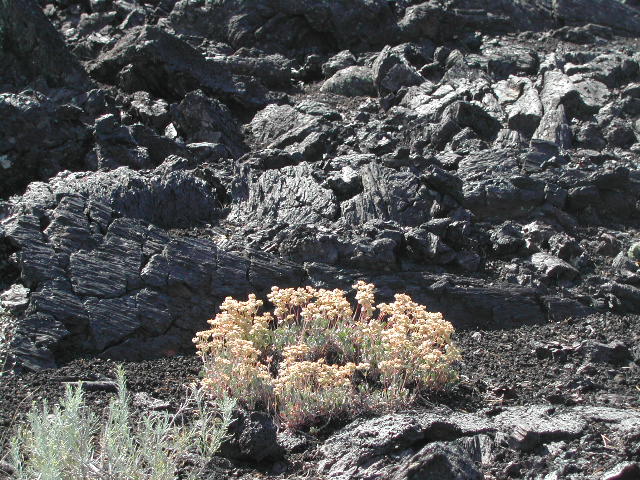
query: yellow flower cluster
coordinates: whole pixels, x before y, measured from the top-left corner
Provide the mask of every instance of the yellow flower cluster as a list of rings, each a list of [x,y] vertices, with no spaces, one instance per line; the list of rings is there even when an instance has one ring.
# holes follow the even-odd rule
[[[215,318],[207,321],[211,325],[211,329],[196,333],[195,341],[199,355],[216,354],[226,347],[226,341],[232,339],[250,339],[255,342],[257,338],[268,336],[273,317],[268,313],[258,316],[258,311],[263,305],[262,300],[257,300],[255,295],[251,294],[246,302],[237,301],[230,297],[226,297],[220,308],[221,312]]]
[[[330,326],[334,326],[345,319],[350,319],[352,315],[351,306],[345,295],[344,291],[337,289],[331,291],[323,289],[319,289],[315,294],[313,302],[306,304],[302,310],[301,314],[305,321],[312,322],[319,320],[326,320]]]
[[[337,387],[352,388],[351,378],[356,370],[356,365],[352,363],[348,363],[342,366],[334,365],[327,365],[323,359],[313,361],[298,361],[283,364],[277,379],[274,382],[276,395],[280,395],[289,390],[297,391],[335,388]]]
[[[205,374],[203,384],[215,397],[234,396],[242,396],[247,406],[252,407],[259,403],[270,403],[271,381],[268,365],[263,360],[262,349],[270,344],[272,316],[269,314],[257,315],[263,303],[252,294],[244,303],[228,296],[220,307],[221,312],[208,322],[212,328],[197,333],[194,339],[198,354],[203,358]]]
[[[258,313],[264,304],[253,295],[243,302],[228,298],[223,302],[220,313],[209,322],[211,328],[197,334],[194,340],[205,367],[204,385],[213,396],[231,395],[250,409],[259,405],[277,412],[285,424],[292,427],[300,427],[337,415],[350,415],[366,410],[378,410],[401,404],[427,389],[443,388],[455,379],[454,363],[459,359],[459,352],[452,343],[453,326],[438,313],[431,312],[404,294],[396,294],[394,302],[375,306],[374,285],[359,281],[354,286],[357,305],[354,311],[343,290],[273,287],[267,298],[274,304],[274,314]]]
[[[273,286],[270,294],[266,295],[270,302],[274,304],[274,313],[275,317],[282,321],[287,322],[300,321],[301,309],[310,302],[316,292],[312,287],[300,288],[291,288],[281,289],[277,286]]]
[[[274,390],[277,401],[277,410],[287,425],[296,427],[311,424],[318,420],[347,412],[356,413],[357,391],[353,383],[353,376],[356,371],[366,369],[367,365],[359,365],[349,362],[344,365],[328,365],[323,357],[314,361],[306,360],[300,360],[298,356],[310,353],[309,349],[298,345],[295,350],[288,350],[283,363],[280,368],[278,377],[274,381]]]
[[[355,297],[360,307],[360,320],[367,320],[373,316],[375,299],[374,295],[375,287],[373,284],[368,284],[363,281],[359,281],[351,287],[357,290],[357,292]]]
[[[366,334],[380,339],[377,348],[373,347],[368,350],[370,361],[377,362],[384,385],[402,388],[410,385],[415,389],[438,388],[449,383],[454,373],[450,366],[460,358],[459,352],[452,344],[453,326],[442,317],[441,313],[430,312],[422,305],[413,302],[409,296],[404,294],[396,294],[394,303],[377,305],[380,312],[379,318],[369,325]]]
[[[285,347],[283,350],[284,364],[290,364],[296,362],[303,361],[310,354],[310,349],[308,345],[304,344],[298,344]]]

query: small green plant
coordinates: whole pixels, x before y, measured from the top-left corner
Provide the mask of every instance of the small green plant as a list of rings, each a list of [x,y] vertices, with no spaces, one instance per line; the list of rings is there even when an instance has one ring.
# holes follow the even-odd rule
[[[307,288],[287,289],[273,288],[268,298],[275,307],[273,313],[259,313],[263,303],[253,295],[243,302],[227,297],[221,307],[221,312],[209,321],[211,329],[198,333],[194,341],[204,364],[203,387],[216,398],[232,396],[248,409],[264,408],[278,414],[285,426],[299,428],[318,424],[337,417],[347,417],[366,411],[382,411],[406,405],[425,392],[445,388],[457,378],[454,366],[460,354],[452,342],[453,327],[440,313],[428,312],[425,307],[412,301],[408,295],[397,294],[393,303],[374,306],[374,285],[358,282],[355,287],[357,305],[352,309],[344,291]]]
[[[6,373],[7,367],[7,363],[9,359],[10,349],[12,343],[15,337],[17,326],[16,319],[0,307],[0,378]]]
[[[217,451],[225,437],[236,403],[228,399],[221,399],[214,410],[206,400],[201,390],[192,386],[187,399],[175,414],[156,412],[137,418],[132,409],[123,369],[119,367],[117,373],[118,394],[110,401],[103,425],[84,402],[82,386],[68,386],[60,404],[51,408],[46,403],[29,411],[26,423],[11,440],[8,459],[14,470],[13,478],[17,480],[80,480],[117,479],[140,480],[172,480],[176,478],[180,464],[190,453],[208,457]],[[189,424],[184,424],[182,420],[189,413],[196,418]],[[197,472],[192,471],[187,478],[197,478]]]

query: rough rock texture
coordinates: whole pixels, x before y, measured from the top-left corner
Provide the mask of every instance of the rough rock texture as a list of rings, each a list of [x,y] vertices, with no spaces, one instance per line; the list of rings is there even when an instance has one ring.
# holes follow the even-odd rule
[[[460,330],[455,338],[465,354],[460,369],[461,381],[449,391],[431,394],[412,409],[372,418],[361,418],[349,424],[329,422],[307,432],[278,429],[265,413],[236,411],[229,438],[218,456],[205,460],[210,470],[201,476],[210,480],[235,477],[245,480],[260,478],[324,479],[329,478],[510,478],[516,476],[538,478],[612,478],[635,479],[640,445],[638,409],[640,402],[635,386],[640,382],[638,342],[640,338],[640,319],[637,315],[595,314],[582,319],[549,322],[495,330]],[[0,385],[0,442],[7,438],[13,419],[24,418],[32,398],[46,398],[53,402],[64,393],[65,382],[82,380],[89,389],[87,399],[99,411],[112,394],[115,362],[96,358],[73,360],[54,371],[46,370],[5,377]],[[186,395],[184,384],[198,380],[202,361],[195,355],[179,355],[150,361],[124,362],[137,414],[157,409],[175,411]],[[23,291],[15,289],[4,297],[20,304]]]
[[[0,189],[5,195],[22,192],[29,182],[48,178],[62,170],[83,170],[85,166],[85,157],[92,146],[92,137],[90,128],[83,122],[83,113],[81,109],[70,103],[59,104],[46,96],[33,92],[25,92],[20,94],[0,93],[0,116],[5,119],[0,135],[0,172]]]
[[[3,66],[0,78],[2,92],[26,87],[31,82],[44,81],[44,86],[59,87],[69,87],[76,84],[87,87],[88,77],[78,61],[67,49],[61,36],[46,18],[36,0],[4,0],[0,6],[0,62]]]
[[[5,0],[0,1],[0,119],[0,302],[18,321],[19,331],[11,350],[15,371],[39,370],[85,355],[138,360],[192,351],[191,338],[225,297],[266,292],[271,285],[346,288],[359,278],[377,283],[380,301],[402,290],[444,314],[460,330],[521,332],[547,322],[582,321],[595,315],[640,315],[639,267],[625,255],[640,226],[640,55],[640,4],[631,0],[502,0],[398,1],[394,7],[384,0],[219,0],[106,0],[45,2]],[[484,472],[469,445],[486,446],[487,438],[529,455],[558,442],[572,442],[587,435],[582,412],[541,420],[548,412],[522,404],[532,419],[508,439],[498,436],[501,412],[489,417],[490,430],[409,444],[407,451],[378,453],[384,478],[421,478],[435,471],[442,478],[474,478]],[[592,368],[637,369],[637,354],[626,337],[597,338],[592,328],[576,346],[547,344],[532,347],[545,359],[582,354]],[[633,457],[619,455],[619,466],[608,465],[610,479],[634,474]],[[503,476],[527,476],[535,466],[515,463]],[[374,477],[378,469],[354,463]],[[576,472],[558,471],[557,478],[570,478]]]
[[[23,342],[20,357],[26,361],[31,354],[51,365],[58,351],[124,355],[133,340],[154,346],[157,355],[167,350],[164,338],[172,338],[177,347],[212,311],[226,254],[245,280],[222,277],[238,295],[256,287],[253,261],[277,266],[262,284],[281,276],[294,284],[342,285],[362,276],[380,284],[381,297],[403,289],[443,312],[459,327],[503,327],[608,309],[633,313],[640,308],[636,274],[626,273],[609,261],[633,239],[639,192],[634,160],[636,150],[635,117],[640,114],[635,86],[640,67],[624,46],[634,41],[614,36],[632,34],[636,9],[622,4],[608,7],[612,16],[627,12],[624,31],[612,32],[612,45],[592,40],[588,49],[547,34],[558,22],[581,25],[568,2],[555,2],[550,12],[532,2],[491,2],[481,8],[470,0],[443,5],[401,3],[394,18],[385,2],[363,1],[357,13],[341,1],[331,5],[284,3],[278,13],[265,3],[164,2],[156,7],[119,1],[47,7],[45,13],[63,34],[68,46],[56,49],[73,64],[58,63],[68,71],[82,69],[74,53],[96,80],[112,86],[70,92],[49,84],[38,88],[39,71],[32,72],[34,90],[2,94],[7,119],[1,143],[2,189],[5,198],[12,193],[26,192],[3,205],[3,285],[30,288],[27,306],[16,313],[30,332],[34,324],[47,331],[46,342]],[[175,288],[169,263],[174,252],[203,271],[212,268],[206,279],[187,274]],[[457,21],[464,31],[480,30],[484,37],[461,36],[457,41],[443,27]],[[34,4],[26,3],[31,18],[46,21]],[[415,22],[427,15],[440,21],[419,26]],[[3,7],[5,17],[16,13],[14,2]],[[19,30],[5,28],[4,39],[21,35]],[[291,37],[273,35],[288,25]],[[196,298],[209,298],[203,305],[188,307]],[[526,21],[515,17],[524,10],[532,14]],[[59,34],[44,26],[37,35]],[[163,314],[145,311],[160,304]],[[148,319],[157,318],[158,326],[147,327]],[[523,43],[539,41],[537,51]],[[520,36],[505,32],[530,29]]]
[[[320,461],[316,470],[321,478],[352,479],[386,478],[401,479],[479,479],[486,478],[478,467],[488,465],[505,450],[510,449],[523,452],[537,450],[537,454],[545,456],[545,464],[551,466],[551,476],[566,469],[558,445],[581,437],[595,425],[603,426],[609,438],[623,439],[628,431],[635,431],[640,425],[640,416],[621,409],[606,407],[565,407],[529,406],[504,408],[498,413],[487,411],[474,414],[460,414],[444,411],[419,411],[406,414],[389,415],[371,420],[356,421],[327,439],[319,450]],[[623,467],[633,473],[638,464],[628,464]],[[553,472],[554,462],[560,469]]]

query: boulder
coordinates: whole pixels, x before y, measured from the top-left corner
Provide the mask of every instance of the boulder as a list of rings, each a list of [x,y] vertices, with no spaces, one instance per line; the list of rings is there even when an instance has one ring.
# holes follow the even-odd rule
[[[391,478],[393,480],[410,480],[414,479],[435,480],[456,480],[460,479],[477,480],[483,480],[484,476],[464,449],[453,445],[440,442],[434,442],[424,447],[402,464]]]
[[[603,474],[600,480],[631,480],[640,476],[640,465],[636,462],[621,462]]]
[[[477,104],[463,101],[457,101],[448,106],[443,113],[440,121],[432,135],[431,142],[434,148],[441,150],[453,137],[465,127],[470,128],[482,138],[489,140],[493,140],[500,129],[500,123]]]
[[[380,53],[375,60],[372,68],[374,83],[378,93],[382,96],[392,93],[396,93],[401,87],[409,87],[419,85],[424,82],[424,79],[418,72],[398,50],[387,46]]]
[[[0,115],[4,119],[0,137],[0,198],[5,198],[12,194],[21,193],[30,182],[48,179],[63,170],[81,170],[85,168],[85,157],[91,148],[91,131],[84,121],[84,115],[81,109],[71,104],[65,103],[60,104],[34,92],[25,92],[21,94],[0,93]]]
[[[322,72],[325,78],[329,78],[335,74],[335,73],[348,67],[355,66],[357,62],[356,57],[348,50],[343,50],[328,59],[322,66]]]
[[[531,141],[531,146],[543,151],[548,150],[552,152],[556,152],[570,147],[572,142],[572,138],[564,106],[560,104],[556,108],[546,109],[537,128],[533,134]]]
[[[482,54],[488,58],[488,62],[487,66],[489,71],[495,78],[500,79],[506,78],[512,75],[531,75],[536,74],[539,64],[539,58],[537,53],[533,50],[517,45],[486,46],[481,49]]]
[[[585,418],[571,411],[565,412],[556,412],[552,408],[537,406],[528,406],[526,407],[515,407],[507,410],[495,417],[494,422],[499,429],[510,432],[508,439],[509,447],[522,451],[531,451],[543,444],[560,440],[569,440],[579,437],[587,427],[587,422]]]
[[[89,67],[90,75],[99,81],[112,85],[117,85],[126,92],[146,91],[157,97],[173,101],[182,99],[188,92],[199,88],[214,96],[233,101],[245,107],[255,108],[262,106],[266,103],[264,87],[248,78],[235,77],[208,62],[202,54],[177,37],[155,26],[142,26],[132,28],[109,50],[96,59]]]
[[[173,124],[176,128],[179,135],[188,143],[197,143],[201,142],[218,143],[225,146],[232,158],[240,158],[247,150],[239,125],[227,106],[217,100],[208,98],[202,91],[195,91],[187,94],[180,103],[174,106],[171,111],[171,116]]]
[[[508,116],[508,122],[509,128],[522,132],[527,137],[532,135],[537,129],[543,116],[544,110],[537,91],[530,84],[525,87],[523,92],[515,102],[507,108]]]
[[[257,47],[269,53],[310,53],[325,52],[331,47],[341,50],[354,48],[359,50],[388,44],[397,32],[397,26],[386,2],[382,0],[341,0],[325,3],[319,3],[313,0],[296,1],[286,0],[276,4],[257,0],[225,0],[214,3],[196,3],[186,0],[177,2],[169,18],[171,27],[181,34],[196,34],[213,40],[226,42],[236,48],[245,47]]]
[[[210,183],[196,176],[183,160],[171,159],[156,170],[136,172],[124,167],[108,172],[59,175],[46,184],[32,184],[24,196],[13,200],[2,223],[0,243],[11,245],[16,254],[14,267],[20,272],[19,283],[30,289],[29,304],[18,309],[18,332],[13,356],[17,359],[17,368],[30,370],[55,366],[59,352],[91,353],[118,359],[140,360],[192,349],[192,334],[202,327],[224,297],[242,295],[250,290],[264,291],[272,285],[282,284],[292,270],[282,269],[271,261],[263,259],[250,260],[222,250],[213,241],[173,237],[165,229],[195,225],[215,218],[220,212],[220,201]]]
[[[376,96],[376,91],[374,84],[373,77],[371,69],[367,67],[351,66],[338,71],[322,84],[321,91],[349,97],[362,96]]]
[[[0,62],[3,66],[0,76],[0,86],[5,85],[22,88],[39,79],[45,80],[50,87],[73,87],[80,90],[89,88],[89,79],[84,69],[78,61],[70,52],[59,33],[50,23],[35,0],[5,0],[0,6]]]
[[[454,471],[470,466],[460,451],[437,443],[430,444],[402,465],[398,466],[392,458],[392,452],[409,451],[426,442],[436,442],[440,440],[450,440],[488,431],[490,427],[488,423],[479,418],[469,415],[453,413],[449,414],[438,410],[422,412],[418,415],[406,414],[394,414],[368,420],[364,419],[356,421],[331,436],[320,448],[320,461],[318,465],[318,475],[338,479],[365,479],[374,474],[392,478],[413,478],[413,469],[421,471],[429,464],[442,473]],[[449,460],[449,455],[457,457]],[[468,471],[475,471],[472,467]]]
[[[326,223],[335,219],[338,213],[338,204],[334,193],[330,190],[321,186],[312,174],[312,169],[306,162],[296,166],[286,167],[279,170],[270,170],[255,178],[247,176],[239,181],[234,196],[234,203],[229,219],[243,222],[245,218],[251,217],[255,221],[284,222],[291,225],[309,223]]]
[[[544,280],[551,281],[573,280],[579,273],[577,269],[567,262],[555,256],[541,252],[539,252],[532,255],[531,260],[535,268],[541,273]]]
[[[240,410],[236,412],[235,417],[229,427],[228,436],[222,444],[219,454],[227,458],[259,463],[268,460],[274,461],[282,458],[284,451],[278,442],[277,429],[272,417],[262,412],[249,412]]]
[[[619,2],[610,2],[606,0],[559,0],[554,3],[554,15],[557,20],[569,25],[578,25],[590,23],[611,27],[618,32],[630,35],[636,35],[640,34],[640,12],[632,7]]]
[[[158,131],[163,131],[170,120],[168,103],[164,100],[160,99],[155,99],[147,92],[141,91],[132,93],[130,105],[132,112],[136,119],[142,123]]]
[[[411,226],[417,226],[429,220],[432,203],[432,199],[428,191],[416,175],[408,171],[397,171],[374,162],[361,167],[360,173],[362,185],[362,192],[342,202],[340,206],[343,218],[347,224],[359,225],[371,220],[393,220],[402,225]]]
[[[252,77],[269,88],[279,89],[290,88],[293,75],[292,62],[280,54],[260,55],[256,55],[249,50],[245,52],[245,49],[240,49],[232,55],[207,55],[206,58],[208,63],[214,66],[217,71],[226,71],[234,75]]]

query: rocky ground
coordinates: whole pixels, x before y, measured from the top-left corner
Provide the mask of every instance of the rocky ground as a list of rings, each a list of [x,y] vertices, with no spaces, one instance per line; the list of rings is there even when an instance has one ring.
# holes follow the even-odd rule
[[[422,400],[416,408],[375,419],[363,419],[351,424],[330,424],[304,432],[279,432],[271,422],[263,420],[236,424],[233,428],[235,438],[223,449],[223,456],[210,463],[207,478],[311,478],[315,479],[416,478],[438,479],[501,478],[637,478],[640,449],[640,379],[639,320],[637,316],[595,316],[578,321],[569,320],[516,329],[461,331],[455,339],[464,352],[460,381],[452,390]],[[0,438],[3,444],[33,402],[58,399],[68,382],[84,381],[88,388],[86,395],[91,405],[99,411],[113,394],[114,361],[79,358],[59,368],[9,377],[0,386]],[[184,385],[198,380],[202,362],[195,356],[178,356],[171,358],[124,364],[137,411],[143,412],[158,408],[175,411],[185,396]],[[417,477],[404,471],[415,464],[425,471]],[[630,349],[621,340],[633,332],[627,343],[636,346]],[[615,476],[626,467],[628,474]]]
[[[464,357],[459,386],[441,398],[426,399],[420,410],[328,428],[303,439],[282,434],[268,446],[236,445],[224,453],[240,465],[212,464],[212,476],[274,474],[326,478],[640,478],[638,397],[640,274],[626,252],[640,237],[640,53],[640,4],[635,0],[463,0],[399,1],[395,9],[382,0],[6,0],[0,3],[0,302],[19,325],[9,361],[17,375],[2,380],[3,433],[34,396],[60,391],[60,379],[112,376],[110,361],[127,361],[133,388],[167,400],[199,369],[190,341],[226,296],[264,295],[272,285],[346,288],[359,278],[376,283],[382,301],[401,290],[445,315],[456,326]],[[276,436],[274,429],[248,417],[237,429],[251,431],[254,420]]]

